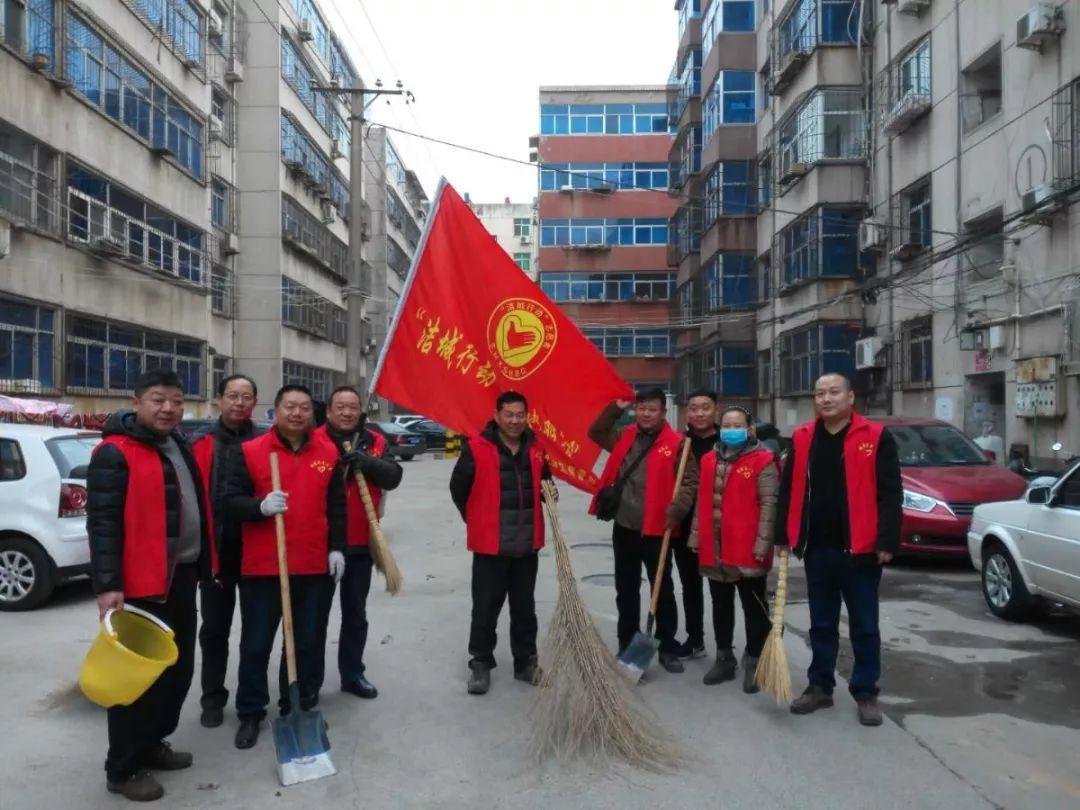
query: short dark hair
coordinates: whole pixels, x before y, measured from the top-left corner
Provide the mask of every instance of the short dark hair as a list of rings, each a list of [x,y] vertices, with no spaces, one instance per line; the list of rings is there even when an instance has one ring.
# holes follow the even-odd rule
[[[350,393],[355,395],[363,406],[363,399],[359,391],[354,386],[344,385],[337,387],[331,392],[327,402],[327,407],[332,406],[335,396],[342,393]]]
[[[688,404],[692,398],[704,397],[710,399],[714,404],[718,404],[718,395],[716,391],[704,388],[699,388],[690,392],[686,400]]]
[[[496,411],[502,410],[507,404],[520,403],[528,410],[528,404],[526,398],[521,394],[515,391],[509,390],[501,393],[496,400]]]
[[[748,426],[754,426],[754,421],[753,416],[749,410],[742,406],[736,405],[725,405],[719,415],[722,421],[723,416],[730,412],[738,412],[744,415]]]
[[[646,402],[656,401],[660,403],[661,408],[666,410],[667,398],[666,392],[660,386],[653,386],[640,389],[636,392],[635,400],[638,404]]]
[[[843,373],[835,371],[829,371],[831,372],[826,372],[820,375],[815,382],[815,388],[816,386],[816,382],[826,377],[837,377],[842,380],[846,391],[850,391],[853,390],[853,385],[851,379]]]
[[[138,378],[133,389],[135,397],[140,397],[150,388],[157,387],[178,388],[183,393],[183,385],[179,377],[173,370],[166,368],[157,368],[145,372]]]
[[[216,394],[220,397],[224,395],[230,382],[241,380],[248,382],[251,386],[256,397],[258,396],[258,390],[255,381],[247,375],[238,373],[227,376],[219,383]]]
[[[274,399],[274,407],[279,406],[285,394],[292,392],[296,392],[304,394],[310,399],[314,400],[310,389],[305,386],[297,384],[285,384],[277,392]]]

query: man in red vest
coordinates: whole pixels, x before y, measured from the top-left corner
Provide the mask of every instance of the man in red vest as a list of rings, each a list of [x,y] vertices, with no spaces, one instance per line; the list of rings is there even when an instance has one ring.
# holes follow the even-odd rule
[[[224,495],[224,477],[232,456],[238,452],[241,444],[262,434],[264,430],[255,425],[251,417],[257,398],[257,390],[253,379],[241,374],[225,377],[219,385],[217,404],[220,414],[218,421],[192,437],[192,451],[198,465],[204,491],[208,499],[211,534],[217,550],[218,568],[213,581],[203,583],[200,589],[202,622],[199,634],[199,642],[202,655],[201,686],[201,724],[208,728],[221,726],[229,695],[225,687],[231,627],[235,610],[240,572],[240,524],[224,519],[221,501]]]
[[[622,488],[613,528],[619,653],[623,652],[640,628],[640,572],[644,564],[651,586],[656,576],[666,524],[666,511],[672,499],[683,439],[666,421],[666,393],[658,387],[642,390],[636,396],[635,423],[622,430],[615,425],[631,403],[622,399],[608,406],[589,429],[589,438],[611,453],[599,482],[600,489],[611,485]],[[656,617],[656,636],[659,642],[659,662],[669,673],[681,673],[685,669],[679,658],[681,648],[675,639],[678,619],[668,555],[662,577]],[[684,473],[686,500],[679,512],[684,513],[690,509],[697,482],[697,465],[691,460]],[[595,514],[597,502],[595,496],[589,514]]]
[[[319,641],[320,607],[333,580],[339,582],[345,571],[345,502],[343,476],[335,473],[339,452],[323,434],[314,434],[312,397],[308,389],[299,385],[285,385],[276,394],[274,427],[267,433],[242,445],[226,474],[225,517],[242,522],[240,601],[242,625],[236,705],[240,723],[235,739],[236,748],[245,749],[255,746],[269,700],[267,669],[281,617],[281,601],[274,515],[284,514],[285,532],[299,685],[303,710],[313,708],[318,703]],[[284,655],[279,670],[279,706],[282,716],[291,712]],[[282,489],[272,488],[270,454],[277,454]]]
[[[197,625],[196,582],[209,580],[214,564],[201,481],[186,440],[178,428],[184,409],[184,393],[178,375],[165,368],[145,373],[134,385],[133,411],[120,411],[109,418],[87,473],[87,525],[91,554],[91,575],[101,617],[128,604],[158,616],[174,631],[179,657],[135,703],[108,709],[109,749],[105,766],[108,790],[135,801],[153,801],[164,795],[164,789],[148,771],[190,768],[193,755],[173,750],[164,739],[174,732],[193,676]]]
[[[793,434],[793,448],[785,463],[778,500],[777,519],[777,544],[789,546],[804,560],[811,623],[810,634],[812,653],[807,690],[790,705],[792,713],[807,714],[833,705],[841,600],[847,607],[854,662],[848,689],[857,702],[859,722],[867,726],[882,725],[882,716],[877,700],[880,673],[879,588],[883,565],[889,562],[899,547],[902,504],[902,484],[896,444],[880,423],[871,422],[853,410],[854,394],[849,379],[833,372],[822,376],[815,384],[816,421],[798,427]]]
[[[385,491],[396,489],[403,475],[400,464],[384,456],[387,444],[384,436],[364,428],[365,415],[359,393],[351,386],[342,386],[332,392],[328,401],[325,424],[316,431],[330,439],[342,455],[338,473],[344,477],[347,514],[347,540],[346,565],[340,593],[341,619],[338,653],[338,664],[342,690],[362,698],[374,699],[379,692],[365,677],[364,653],[368,631],[366,603],[370,587],[373,563],[369,550],[370,527],[355,476],[361,473],[367,482],[374,508],[378,511]],[[325,638],[335,590],[331,587],[327,590],[320,620],[320,648],[325,649]],[[316,682],[321,686],[322,674],[320,669]]]
[[[538,551],[544,545],[544,524],[540,481],[550,476],[532,430],[528,428],[528,408],[525,396],[509,390],[499,395],[493,420],[481,433],[465,442],[450,479],[450,495],[466,523],[467,549],[473,552],[472,577],[472,616],[469,642],[470,674],[466,690],[471,694],[484,695],[490,688],[490,670],[495,667],[496,627],[503,603],[509,598],[511,649],[516,679],[533,685],[539,681],[536,640],[538,626],[535,610],[534,592],[538,566]]]

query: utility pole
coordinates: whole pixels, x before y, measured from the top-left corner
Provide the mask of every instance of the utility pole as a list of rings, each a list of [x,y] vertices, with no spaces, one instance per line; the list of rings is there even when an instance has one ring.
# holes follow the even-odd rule
[[[365,302],[373,296],[370,269],[364,259],[362,246],[365,227],[362,214],[364,209],[363,178],[363,154],[365,110],[378,96],[403,95],[409,102],[414,99],[413,94],[403,88],[402,82],[398,81],[395,89],[383,89],[381,80],[377,80],[374,88],[356,87],[349,88],[312,86],[313,91],[338,96],[346,93],[349,97],[350,121],[350,172],[349,243],[348,248],[350,272],[343,294],[346,300],[347,318],[346,372],[347,382],[364,392],[367,384],[366,359],[375,347],[369,346],[370,334],[365,321]]]

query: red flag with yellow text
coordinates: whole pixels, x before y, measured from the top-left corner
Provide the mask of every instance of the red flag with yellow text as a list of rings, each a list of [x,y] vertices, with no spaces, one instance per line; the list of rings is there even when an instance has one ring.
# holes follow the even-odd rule
[[[580,488],[595,492],[598,479],[592,470],[601,449],[587,438],[588,427],[603,408],[615,399],[632,398],[633,392],[598,350],[520,268],[499,245],[456,191],[442,180],[371,385],[375,392],[399,405],[431,418],[460,433],[477,433],[492,418],[495,400],[502,391],[515,390],[527,398],[530,410],[529,421],[549,459],[553,473]]]

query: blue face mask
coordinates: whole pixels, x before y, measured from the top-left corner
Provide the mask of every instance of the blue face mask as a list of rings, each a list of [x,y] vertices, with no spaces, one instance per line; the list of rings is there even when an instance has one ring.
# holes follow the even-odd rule
[[[745,428],[729,428],[720,430],[720,438],[723,444],[732,447],[739,447],[745,444],[748,440],[748,430]]]

